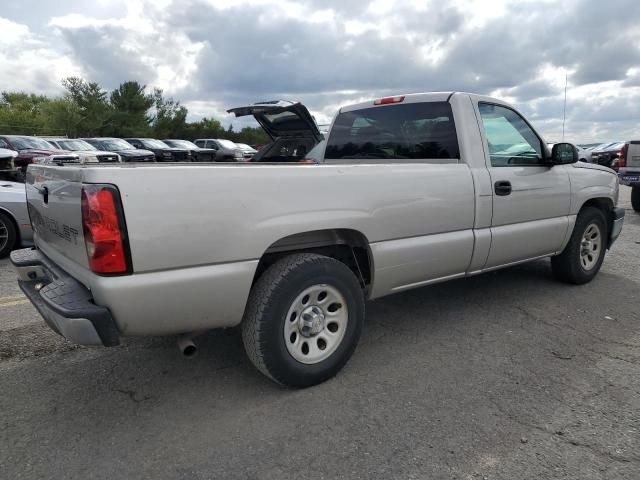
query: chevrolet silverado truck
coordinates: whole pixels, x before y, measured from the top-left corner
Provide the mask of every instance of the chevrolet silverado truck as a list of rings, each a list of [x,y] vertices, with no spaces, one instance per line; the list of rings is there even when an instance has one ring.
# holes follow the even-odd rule
[[[26,189],[36,248],[13,251],[11,257],[22,289],[54,331],[79,344],[114,346],[125,336],[178,334],[185,354],[195,353],[194,334],[211,329],[239,326],[247,354],[257,369],[279,384],[303,388],[335,376],[354,352],[364,324],[365,301],[447,280],[470,276],[549,256],[554,276],[564,282],[581,285],[595,278],[610,247],[622,230],[624,210],[616,207],[619,187],[616,173],[606,167],[580,162],[574,145],[559,142],[550,151],[541,136],[517,110],[500,100],[466,93],[425,93],[381,98],[339,109],[326,139],[316,145],[312,156],[296,162],[114,164],[50,166],[32,165],[28,169]],[[309,119],[292,119],[285,104],[261,116],[262,125],[273,131],[284,117],[301,138],[313,137]]]

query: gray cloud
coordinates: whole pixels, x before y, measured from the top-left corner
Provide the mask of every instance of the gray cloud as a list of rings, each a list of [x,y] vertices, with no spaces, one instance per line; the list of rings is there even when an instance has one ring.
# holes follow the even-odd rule
[[[635,88],[640,86],[640,70],[628,76],[629,69],[640,68],[640,3],[629,0],[579,0],[559,4],[533,0],[508,4],[505,14],[469,27],[474,18],[468,12],[444,2],[432,2],[427,10],[417,10],[401,0],[382,16],[368,10],[367,5],[355,0],[301,0],[310,12],[333,9],[336,21],[315,23],[302,19],[273,15],[274,6],[243,4],[220,10],[201,0],[190,0],[172,3],[166,9],[144,8],[145,18],[155,29],[142,35],[134,28],[102,23],[79,27],[57,26],[66,46],[87,75],[110,89],[128,78],[147,83],[161,82],[158,65],[176,65],[175,69],[185,68],[181,49],[185,42],[200,46],[194,60],[197,67],[185,84],[168,86],[174,96],[186,102],[214,102],[223,107],[272,98],[291,97],[304,101],[315,111],[329,116],[333,106],[361,98],[401,92],[440,90],[470,91],[488,94],[497,90],[517,101],[519,107],[548,129],[556,129],[562,114],[562,88],[553,74],[555,68],[569,70],[570,102],[567,112],[568,122],[590,135],[595,131],[588,122],[600,122],[608,128],[621,128],[619,119],[635,120],[640,112],[628,104],[639,99]],[[614,92],[620,103],[604,99],[589,85],[614,81],[624,82],[625,90]],[[356,34],[348,29],[350,20],[375,27]],[[586,96],[578,102],[571,93],[584,91]]]

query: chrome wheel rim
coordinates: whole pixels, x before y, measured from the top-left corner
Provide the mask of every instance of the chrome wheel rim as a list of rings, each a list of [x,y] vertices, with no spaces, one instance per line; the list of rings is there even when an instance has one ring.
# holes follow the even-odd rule
[[[594,223],[587,226],[582,238],[580,252],[580,259],[583,269],[588,271],[594,268],[598,261],[602,250],[602,237],[600,229],[598,225]]]
[[[9,234],[7,226],[3,223],[5,222],[0,221],[0,250],[3,250],[6,246],[8,242],[8,240]]]
[[[304,364],[316,364],[328,358],[340,345],[344,337],[348,321],[348,307],[344,296],[335,288],[326,284],[318,284],[305,289],[294,299],[288,311],[284,324],[284,340],[289,354],[297,361]]]

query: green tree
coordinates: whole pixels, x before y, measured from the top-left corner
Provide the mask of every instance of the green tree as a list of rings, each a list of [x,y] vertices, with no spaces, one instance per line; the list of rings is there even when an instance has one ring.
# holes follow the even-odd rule
[[[182,138],[186,132],[186,118],[189,111],[177,101],[172,98],[164,98],[162,89],[154,89],[153,98],[154,98],[155,114],[152,121],[153,133],[156,138]]]
[[[267,144],[270,140],[261,127],[245,127],[238,131],[231,124],[225,129],[218,120],[206,117],[197,121],[187,122],[188,109],[172,98],[165,98],[162,90],[154,89],[152,93],[146,93],[146,86],[134,81],[125,81],[109,94],[96,82],[90,82],[78,77],[68,77],[62,83],[66,94],[55,98],[24,92],[1,92],[0,97],[0,132],[6,134],[88,136],[109,135],[123,137],[145,136],[152,135],[158,138],[182,138],[192,140],[198,138],[226,138],[233,141],[250,144]]]
[[[67,136],[71,138],[79,136],[83,118],[79,107],[69,96],[65,96],[48,101],[44,109],[44,123],[46,131],[51,134]]]
[[[128,81],[119,85],[117,89],[111,92],[110,99],[110,103],[112,110],[110,134],[114,136],[126,137],[143,136],[147,136],[149,129],[149,125],[152,119],[148,114],[149,109],[154,105],[154,100],[153,96],[145,93],[146,86],[142,85],[135,81]]]
[[[38,95],[21,92],[5,92],[0,93],[0,131],[9,134],[41,134],[45,133],[45,108],[50,100],[45,95]]]
[[[62,81],[63,87],[67,90],[67,94],[72,101],[78,106],[78,111],[81,117],[81,121],[78,127],[78,134],[87,136],[102,135],[112,124],[111,107],[107,100],[107,94],[97,82],[88,82],[81,78],[77,77],[68,77]]]

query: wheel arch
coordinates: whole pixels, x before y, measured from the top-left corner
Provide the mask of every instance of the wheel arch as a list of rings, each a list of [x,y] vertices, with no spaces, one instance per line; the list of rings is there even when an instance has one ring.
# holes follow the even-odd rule
[[[358,230],[342,228],[334,228],[300,232],[283,237],[272,243],[264,252],[260,258],[254,277],[253,284],[269,266],[279,259],[293,253],[301,253],[305,252],[322,254],[340,261],[349,267],[360,281],[363,290],[368,294],[373,283],[373,258],[369,242],[366,236]]]
[[[16,234],[16,245],[20,245],[21,243],[21,235],[19,226],[18,222],[13,213],[9,210],[3,207],[0,207],[0,213],[5,214],[13,224]]]
[[[579,214],[586,208],[590,207],[594,207],[602,211],[604,215],[607,222],[607,231],[610,232],[613,226],[613,222],[614,218],[613,213],[614,203],[611,198],[605,197],[595,197],[587,200],[583,203],[578,213]]]

